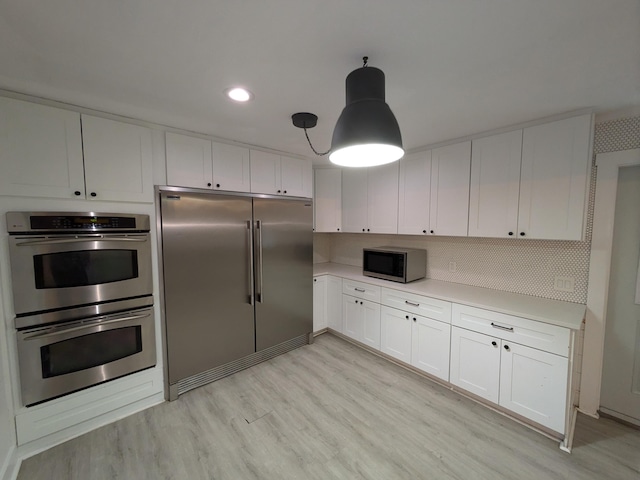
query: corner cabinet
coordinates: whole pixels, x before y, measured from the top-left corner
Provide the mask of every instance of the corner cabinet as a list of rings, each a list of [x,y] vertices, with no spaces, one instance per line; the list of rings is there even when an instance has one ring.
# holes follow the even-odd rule
[[[340,232],[342,224],[342,169],[314,169],[314,192],[313,196],[315,228],[315,232]]]
[[[342,178],[342,227],[344,232],[377,233],[397,234],[398,204],[398,162],[392,164],[364,169],[348,168],[343,169]]]
[[[0,136],[4,139],[0,144],[0,186],[3,194],[19,196],[135,202],[153,202],[151,132],[148,128],[56,108],[8,98],[0,98]]]
[[[329,328],[337,332],[342,333],[343,329],[342,323],[342,278],[329,275],[319,275],[314,277],[313,282],[313,332],[320,332],[327,328]]]
[[[250,190],[250,173],[249,148],[219,143],[205,139],[167,132],[166,139],[167,181],[169,185],[217,190],[247,192]]]
[[[269,194],[312,198],[313,185],[313,175],[310,161],[283,156],[261,151],[251,150],[250,155],[251,177],[251,192]]]

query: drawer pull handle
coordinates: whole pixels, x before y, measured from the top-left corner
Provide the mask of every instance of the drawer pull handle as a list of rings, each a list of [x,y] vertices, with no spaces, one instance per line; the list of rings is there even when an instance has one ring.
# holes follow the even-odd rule
[[[492,321],[491,325],[492,327],[503,330],[513,332],[515,328],[511,327],[506,327],[496,324],[495,325]]]
[[[420,304],[418,303],[413,303],[406,300],[405,299],[405,303],[411,306],[418,307],[419,307]]]
[[[365,292],[365,289],[354,288],[355,291],[363,293]]]

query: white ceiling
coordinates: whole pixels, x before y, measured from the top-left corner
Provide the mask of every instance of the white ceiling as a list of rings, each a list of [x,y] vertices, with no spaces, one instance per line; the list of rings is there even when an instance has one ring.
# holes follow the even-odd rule
[[[31,94],[277,150],[312,157],[302,131],[291,125],[290,114],[307,110],[320,116],[318,126],[308,132],[318,150],[328,149],[334,124],[344,106],[344,79],[349,72],[362,65],[361,56],[369,56],[369,64],[385,71],[387,99],[400,124],[406,150],[590,106],[601,112],[640,106],[640,0],[93,0],[0,0],[0,88]],[[233,104],[222,95],[225,88],[238,84],[244,85],[255,93],[255,100],[245,105]]]

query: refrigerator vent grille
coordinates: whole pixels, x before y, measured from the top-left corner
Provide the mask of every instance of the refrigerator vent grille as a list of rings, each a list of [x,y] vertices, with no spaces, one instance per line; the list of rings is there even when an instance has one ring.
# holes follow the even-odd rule
[[[255,365],[300,347],[308,343],[308,335],[305,334],[264,350],[252,354],[248,356],[181,380],[177,384],[177,389],[178,395],[228,376]]]

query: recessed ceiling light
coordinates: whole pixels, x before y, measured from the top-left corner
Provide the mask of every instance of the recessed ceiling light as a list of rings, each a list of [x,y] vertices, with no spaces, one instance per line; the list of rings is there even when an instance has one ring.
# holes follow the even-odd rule
[[[241,87],[233,87],[225,90],[226,95],[231,99],[237,102],[247,102],[253,98],[253,94],[248,90]]]

